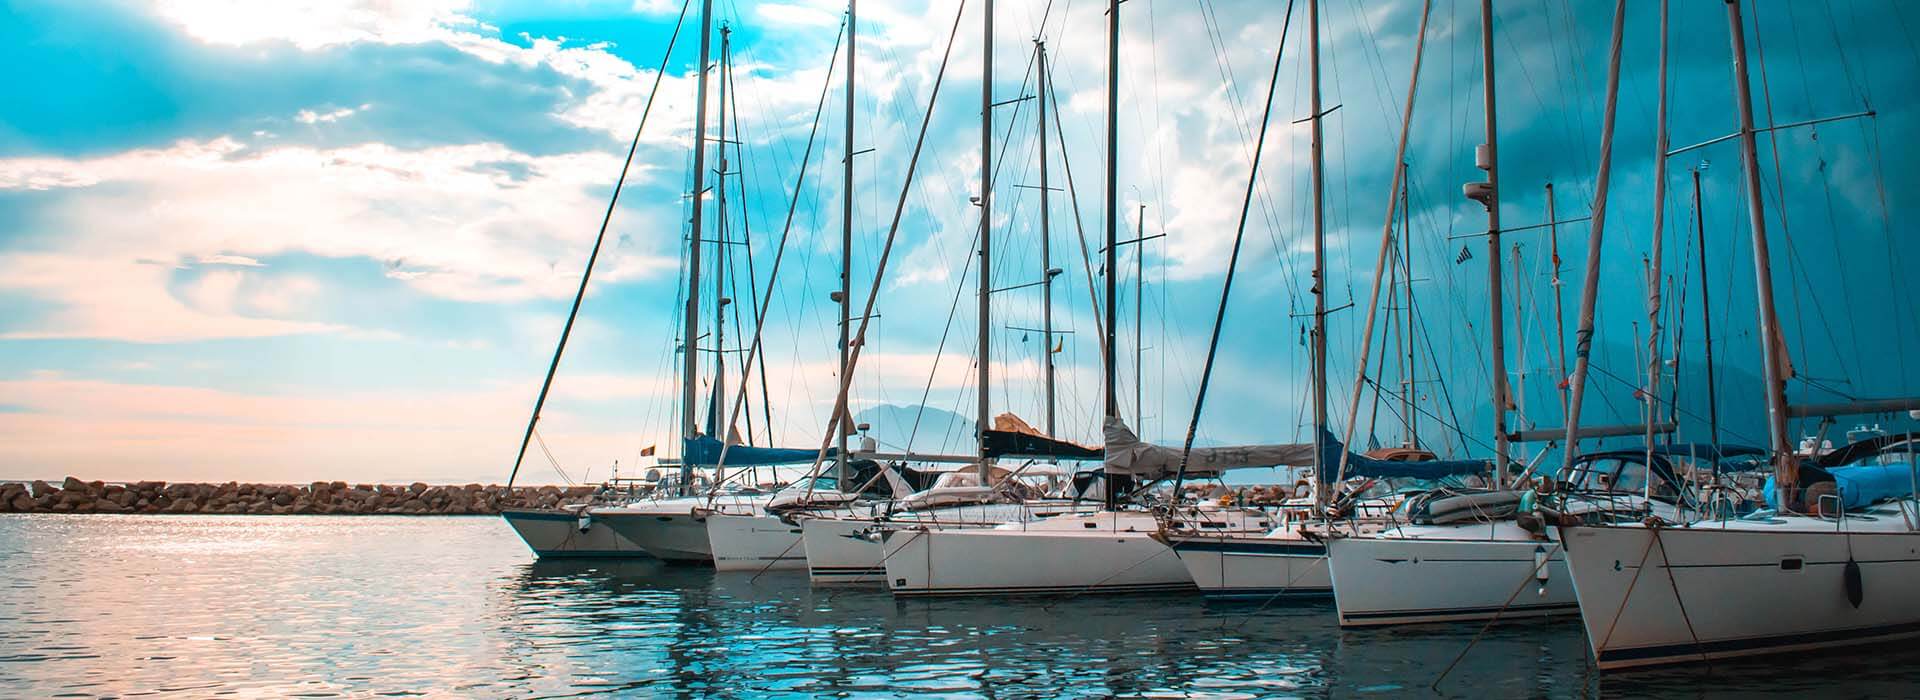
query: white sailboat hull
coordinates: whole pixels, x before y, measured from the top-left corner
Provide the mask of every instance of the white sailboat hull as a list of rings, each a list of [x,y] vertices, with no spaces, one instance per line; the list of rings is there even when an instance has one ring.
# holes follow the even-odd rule
[[[1639,525],[1563,527],[1561,533],[1592,651],[1600,668],[1612,669],[1826,648],[1920,635],[1920,547],[1920,534],[1910,530],[1902,513],[1886,509],[1873,521],[1851,518],[1844,522],[1793,516],[1770,523],[1738,521],[1653,530]],[[1857,562],[1862,597],[1857,608],[1848,598],[1845,572],[1849,561]]]
[[[810,582],[816,586],[883,586],[886,580],[886,571],[882,561],[884,554],[881,543],[866,538],[865,533],[878,524],[873,520],[826,518],[807,518],[801,524],[803,546]]]
[[[1342,537],[1327,542],[1328,561],[1341,627],[1357,627],[1531,617],[1574,613],[1578,610],[1564,555],[1556,543],[1532,538],[1531,534],[1508,522],[1394,529],[1372,537]]]
[[[1267,600],[1285,597],[1324,597],[1332,594],[1332,584],[1327,565],[1325,545],[1304,539],[1290,533],[1265,536],[1198,536],[1172,539],[1172,546],[1193,581],[1203,595],[1212,600]]]
[[[808,559],[802,542],[801,529],[770,515],[742,515],[712,514],[707,517],[705,531],[713,564],[718,571],[801,570],[807,568]]]
[[[700,497],[690,497],[643,502],[617,507],[593,509],[591,513],[595,519],[605,522],[615,531],[657,558],[671,562],[694,563],[710,563],[713,559],[706,523],[708,516],[721,509],[740,512],[755,512],[766,500],[730,499],[723,502]]]
[[[825,586],[886,586],[885,550],[878,537],[867,537],[867,533],[885,529],[919,528],[938,529],[985,529],[1016,521],[1028,521],[1073,512],[1086,512],[1095,506],[1069,501],[1045,501],[1029,503],[995,503],[955,505],[892,514],[885,520],[863,517],[815,517],[802,521],[802,534],[811,584]]]
[[[884,533],[883,556],[889,589],[897,596],[1097,594],[1194,590],[1192,578],[1172,550],[1151,536],[1158,528],[1150,514],[1103,512],[1084,515],[1064,515],[1032,523],[1012,523],[989,529],[903,529]]]
[[[537,509],[508,509],[501,512],[502,519],[515,531],[534,554],[541,558],[644,558],[650,556],[645,550],[619,534],[603,521],[589,516],[584,518],[576,511]]]

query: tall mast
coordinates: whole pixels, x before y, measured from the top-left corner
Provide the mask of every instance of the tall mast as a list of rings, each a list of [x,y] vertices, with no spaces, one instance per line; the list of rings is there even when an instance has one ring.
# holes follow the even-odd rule
[[[1311,159],[1314,235],[1314,268],[1313,272],[1314,320],[1312,335],[1313,440],[1316,506],[1323,508],[1328,502],[1330,494],[1325,481],[1324,444],[1327,433],[1327,402],[1325,317],[1326,313],[1325,290],[1324,171],[1321,86],[1319,0],[1308,0],[1309,22]]]
[[[1648,388],[1644,395],[1645,409],[1645,446],[1651,463],[1662,366],[1660,313],[1662,304],[1662,269],[1667,182],[1669,134],[1668,121],[1668,63],[1669,45],[1668,30],[1669,0],[1660,0],[1660,35],[1657,122],[1652,243],[1648,283]],[[1645,488],[1652,489],[1650,478]]]
[[[1726,0],[1732,47],[1733,73],[1739,119],[1739,138],[1752,241],[1758,308],[1758,327],[1762,352],[1770,445],[1773,453],[1778,497],[1782,508],[1790,507],[1790,495],[1797,484],[1797,465],[1793,460],[1787,432],[1786,377],[1781,363],[1787,356],[1778,327],[1756,143],[1748,62],[1739,0]]]
[[[1143,390],[1143,318],[1144,296],[1144,256],[1145,248],[1144,225],[1144,203],[1139,203],[1136,221],[1136,280],[1135,308],[1136,312],[1135,327],[1136,334],[1134,346],[1135,352],[1135,401],[1136,413],[1135,430],[1145,433]]]
[[[847,71],[845,81],[845,123],[843,138],[842,249],[839,303],[839,366],[842,376],[849,371],[849,325],[852,315],[851,265],[853,238],[853,219],[855,96],[856,56],[857,0],[848,0],[847,21]],[[842,465],[846,464],[851,428],[850,421],[843,419],[838,422],[838,447]]]
[[[726,183],[728,175],[727,140],[727,68],[730,52],[730,29],[724,21],[720,27],[721,45],[721,61],[717,69],[720,74],[718,93],[718,132],[717,137],[718,167],[715,173],[715,191],[716,209],[714,243],[714,310],[713,351],[715,355],[714,374],[708,420],[708,433],[724,443],[730,440],[727,427],[720,424],[725,392],[726,368],[724,341],[725,311],[729,301],[725,292],[725,280],[728,270],[728,254],[726,196]]]
[[[1504,485],[1509,469],[1509,442],[1507,416],[1510,405],[1505,353],[1505,337],[1501,250],[1500,207],[1497,147],[1496,73],[1493,52],[1493,16],[1491,0],[1481,0],[1482,54],[1484,82],[1485,142],[1477,164],[1488,173],[1484,202],[1488,212],[1489,320],[1492,392],[1494,408],[1496,482]]]
[[[1402,234],[1401,276],[1404,281],[1404,307],[1401,314],[1401,333],[1405,355],[1403,376],[1403,403],[1407,434],[1406,446],[1411,449],[1420,449],[1416,403],[1418,386],[1415,356],[1416,347],[1412,335],[1417,320],[1410,260],[1411,252],[1410,185],[1403,179],[1401,191]],[[1407,165],[1402,161],[1403,174]]]
[[[1047,436],[1057,436],[1055,391],[1056,385],[1056,367],[1054,355],[1054,340],[1051,284],[1053,277],[1050,253],[1050,235],[1047,119],[1048,99],[1048,74],[1044,41],[1036,40],[1036,56],[1038,76],[1038,104],[1037,118],[1039,153],[1039,198],[1041,237],[1041,253],[1043,312],[1043,344],[1045,396],[1045,423]]]
[[[1562,262],[1558,247],[1558,227],[1553,184],[1550,182],[1545,185],[1545,199],[1547,211],[1552,269],[1551,287],[1554,294],[1555,336],[1558,364],[1558,375],[1555,382],[1561,396],[1563,421],[1567,408],[1567,386],[1568,372],[1566,359],[1565,336],[1561,278]]]
[[[1358,423],[1358,411],[1365,386],[1382,283],[1388,269],[1397,269],[1393,262],[1393,234],[1406,171],[1405,150],[1408,142],[1424,49],[1424,43],[1431,4],[1430,0],[1423,5],[1419,30],[1394,161],[1395,167],[1389,191],[1388,204],[1376,256],[1376,264],[1367,303],[1367,311],[1346,422],[1344,442],[1351,443]],[[1319,403],[1316,415],[1316,446],[1320,443],[1318,435],[1325,432],[1325,393],[1326,389],[1324,301],[1325,273],[1321,199],[1322,165],[1318,82],[1317,7],[1315,2],[1314,30],[1314,169],[1316,225],[1316,258],[1314,291],[1316,304],[1315,334],[1316,392]],[[1349,452],[1343,449],[1335,478],[1344,480]],[[1379,371],[1383,373],[1387,351],[1383,333]],[[1378,394],[1376,390],[1375,414],[1377,418]]]
[[[990,404],[991,242],[992,150],[993,0],[983,2],[983,64],[981,94],[981,162],[979,204],[980,211],[978,303],[977,390],[976,432],[980,461],[978,468],[982,483],[987,483],[990,470],[986,453],[986,433],[990,426]]]
[[[1693,208],[1696,226],[1696,243],[1700,280],[1699,284],[1702,314],[1705,362],[1705,376],[1710,434],[1709,441],[1717,450],[1719,446],[1719,435],[1714,356],[1712,347],[1711,306],[1707,273],[1706,238],[1704,232],[1704,215],[1700,171],[1694,167],[1691,171]]]
[[[1117,368],[1117,318],[1115,302],[1116,289],[1117,237],[1117,151],[1118,53],[1121,0],[1108,0],[1107,114],[1105,190],[1104,194],[1105,244],[1103,260],[1104,286],[1104,328],[1105,342],[1103,347],[1104,381],[1104,415],[1106,421],[1118,421],[1120,417],[1116,388]],[[1110,483],[1105,489],[1107,505],[1111,507],[1118,502],[1115,490]]]
[[[712,23],[712,0],[702,0],[700,49],[697,67],[696,107],[693,143],[693,174],[688,265],[689,280],[686,302],[683,359],[682,441],[698,434],[697,413],[699,303],[703,199],[705,187],[705,134],[707,114],[707,68],[710,58]],[[683,493],[689,492],[693,466],[682,453],[681,488]]]
[[[1601,133],[1601,151],[1596,180],[1576,338],[1575,359],[1570,384],[1563,450],[1565,473],[1569,473],[1578,452],[1578,430],[1589,368],[1600,267],[1612,163],[1613,137],[1615,127],[1626,0],[1616,0],[1610,46],[1605,108]]]
[[[641,137],[676,45],[688,6],[683,4],[674,29],[663,51],[663,56],[626,156],[583,271],[581,280],[539,393],[536,398],[530,418],[507,482],[508,488],[513,485],[535,432],[543,408],[575,322],[612,217],[615,211]]]

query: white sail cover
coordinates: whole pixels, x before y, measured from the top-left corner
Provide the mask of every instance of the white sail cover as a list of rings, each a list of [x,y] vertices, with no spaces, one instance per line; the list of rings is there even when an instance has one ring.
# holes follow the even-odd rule
[[[1133,431],[1119,417],[1107,417],[1104,424],[1105,450],[1104,469],[1111,474],[1127,474],[1144,481],[1173,476],[1179,470],[1182,450],[1177,447],[1167,447],[1141,442]],[[1314,462],[1314,445],[1310,443],[1258,445],[1192,448],[1185,472],[1190,477],[1214,477],[1230,469],[1281,466],[1311,466]]]

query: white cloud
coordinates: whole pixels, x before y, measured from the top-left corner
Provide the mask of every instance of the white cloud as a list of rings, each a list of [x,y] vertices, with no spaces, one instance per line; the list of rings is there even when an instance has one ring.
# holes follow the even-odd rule
[[[644,14],[654,15],[672,13],[676,13],[682,5],[674,0],[634,0],[632,7],[633,11]]]
[[[15,335],[113,337],[150,341],[185,337],[248,336],[335,330],[323,324],[285,323],[235,314],[287,312],[314,291],[315,281],[283,281],[236,302],[242,270],[274,255],[293,253],[387,261],[393,276],[430,295],[476,301],[563,298],[573,291],[603,201],[592,191],[618,163],[604,152],[532,157],[492,144],[405,150],[378,144],[332,149],[289,147],[252,150],[225,138],[87,159],[0,159],[0,189],[42,189],[54,183],[71,191],[51,205],[59,250],[0,256],[0,287],[29,291],[66,309]],[[640,245],[604,251],[598,278],[610,281],[640,279],[674,268],[671,233]],[[175,265],[142,263],[190,259],[215,268],[197,277],[180,300],[170,295]],[[679,203],[636,200],[632,204],[661,222],[677,219]],[[629,179],[645,183],[650,170],[642,166]],[[525,177],[504,173],[503,164],[521,170]]]
[[[371,104],[363,104],[356,107],[342,108],[321,112],[310,109],[301,110],[295,116],[295,120],[301,123],[311,125],[335,122],[371,108]]]
[[[339,325],[243,315],[239,297],[244,271],[224,268],[208,273],[177,296],[169,291],[176,269],[92,255],[35,253],[0,256],[0,287],[23,291],[54,302],[54,309],[43,322],[4,334],[0,338],[111,338],[139,342],[169,342],[226,337],[254,337],[344,331]]]
[[[157,0],[153,8],[158,15],[181,26],[189,35],[209,43],[235,45],[274,40],[287,41],[306,50],[359,41],[390,43],[416,43],[444,38],[450,25],[472,24],[472,20],[461,14],[470,6],[469,0],[274,0],[266,3],[249,0]]]
[[[230,255],[206,255],[199,258],[197,262],[204,265],[221,265],[247,267],[263,267],[262,263],[255,259],[244,256]]]

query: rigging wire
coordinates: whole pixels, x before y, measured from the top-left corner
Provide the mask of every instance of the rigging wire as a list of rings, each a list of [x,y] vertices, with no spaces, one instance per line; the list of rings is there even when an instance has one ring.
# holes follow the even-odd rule
[[[1274,97],[1277,90],[1286,40],[1294,6],[1294,0],[1289,0],[1278,47],[1276,51],[1258,138],[1255,142],[1238,224],[1226,268],[1224,279],[1198,388],[1173,486],[1176,499],[1181,493],[1218,350],[1220,336],[1244,239],[1248,216],[1251,210],[1253,196],[1258,187],[1258,168],[1271,119]],[[1316,475],[1316,481],[1323,476]]]
[[[662,62],[630,145],[582,276],[580,284],[534,407],[508,481],[508,487],[512,486],[525,455],[528,441],[535,437],[535,429],[587,289],[591,275],[636,151],[664,75],[666,66],[692,0],[685,0],[671,37],[663,53]]]
[[[838,49],[845,36],[844,22],[836,39],[834,49],[816,108],[804,155],[800,161],[800,167],[771,269],[766,294],[757,301],[756,326],[748,352],[748,366],[761,351],[766,313],[785,255],[800,194],[804,186],[807,166],[810,162],[821,116],[825,109],[826,97],[831,89],[833,66],[837,64]],[[743,375],[727,424],[731,428],[737,421],[750,386]],[[723,439],[715,467],[722,470],[732,442]],[[714,489],[718,489],[721,483],[715,483]],[[735,472],[736,477],[746,471]]]

